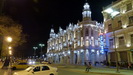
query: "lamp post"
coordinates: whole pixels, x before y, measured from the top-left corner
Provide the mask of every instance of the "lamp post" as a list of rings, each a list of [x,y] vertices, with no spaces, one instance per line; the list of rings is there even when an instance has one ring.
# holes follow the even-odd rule
[[[12,47],[10,46],[8,47],[9,51],[9,55],[12,55],[12,49],[11,51]]]
[[[33,47],[34,51],[34,59],[36,55],[36,49],[38,49],[38,47]]]
[[[7,37],[6,39],[8,43],[11,43],[12,41],[12,37]],[[8,47],[9,53],[9,55],[12,55],[12,50],[11,52],[12,47],[10,46]]]
[[[110,8],[109,8],[105,10],[105,12],[111,15],[112,21],[112,27],[114,23],[113,24],[114,18],[114,17],[120,13],[120,12],[114,10]],[[117,71],[115,72],[119,72],[118,57],[118,54],[116,48],[115,33],[115,30],[113,28],[114,41],[114,47],[115,53],[116,63]]]
[[[10,56],[9,60],[10,58],[9,63],[9,70],[10,74],[8,75],[11,75],[12,71],[11,71],[12,59],[12,46],[11,48],[10,44],[12,41],[12,37],[7,37],[6,40],[9,44],[8,45],[8,46],[9,58]]]
[[[8,43],[11,43],[12,41],[12,37],[7,37],[6,39]],[[8,46],[9,54],[10,55],[12,55],[12,49],[11,51],[12,47],[8,45],[9,47]]]
[[[42,47],[46,45],[43,44],[39,44],[39,45],[41,48],[41,54],[40,54],[42,58],[42,53],[43,55],[42,51]]]

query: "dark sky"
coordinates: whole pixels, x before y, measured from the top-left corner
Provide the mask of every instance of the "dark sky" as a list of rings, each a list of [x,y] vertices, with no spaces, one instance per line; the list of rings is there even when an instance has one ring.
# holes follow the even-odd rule
[[[23,31],[24,33],[29,35],[27,38],[27,43],[26,43],[15,50],[19,51],[25,55],[30,54],[30,56],[33,52],[33,46],[38,46],[39,43],[43,43],[46,44],[49,37],[50,29],[52,26],[52,24],[54,29],[57,34],[60,25],[64,30],[69,23],[77,23],[78,19],[80,22],[82,19],[82,14],[83,6],[86,1],[86,0],[6,0],[5,3],[4,9],[4,13],[12,18],[23,26]],[[106,6],[112,3],[112,1],[117,1],[115,0],[87,0],[88,4],[89,2],[92,13],[92,20],[97,20],[98,22],[102,22],[103,20],[102,14],[101,13],[102,7]],[[38,49],[38,53],[39,51],[41,49]],[[46,49],[45,50],[46,52]]]

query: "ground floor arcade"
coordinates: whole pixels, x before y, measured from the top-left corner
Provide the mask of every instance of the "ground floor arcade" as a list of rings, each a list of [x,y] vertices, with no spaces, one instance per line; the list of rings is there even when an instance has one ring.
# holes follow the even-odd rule
[[[96,63],[103,63],[106,59],[106,55],[105,54],[101,54],[100,51],[101,50],[91,49],[80,49],[76,50],[69,50],[61,52],[55,53],[51,53],[47,54],[47,60],[51,62],[51,63],[55,63],[68,64],[75,64],[84,65],[85,62],[91,62],[92,65],[96,65]]]

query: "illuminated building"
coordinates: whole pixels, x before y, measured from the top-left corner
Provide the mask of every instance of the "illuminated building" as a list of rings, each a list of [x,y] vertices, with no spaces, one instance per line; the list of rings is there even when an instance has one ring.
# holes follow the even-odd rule
[[[70,23],[68,27],[66,27],[66,30],[63,30],[60,26],[59,31],[57,34],[55,33],[53,28],[52,28],[50,33],[50,37],[47,42],[47,57],[48,61],[55,63],[73,64],[77,64],[84,65],[84,63],[85,61],[90,62],[93,64],[96,62],[101,62],[105,61],[105,56],[103,48],[104,44],[104,38],[102,34],[103,34],[104,27],[103,24],[99,23],[96,21],[92,21],[91,18],[91,14],[90,7],[88,3],[84,3],[86,4],[82,7],[84,8],[82,13],[83,17],[82,21],[75,24]]]
[[[117,55],[118,61],[122,67],[127,66],[129,62],[130,63],[133,63],[133,0],[119,0],[115,2],[114,2],[110,5],[104,8],[104,10],[102,11],[104,18],[104,27],[105,25],[104,31],[106,34],[106,45],[108,48],[108,63],[109,61],[110,65],[113,65],[114,62],[116,62],[116,58],[115,54],[116,53],[117,53],[118,57]],[[114,9],[111,11],[117,11],[120,13],[111,19],[111,15],[107,13],[106,14],[106,9],[109,9],[107,8]],[[115,52],[115,48],[116,50],[116,52]],[[122,63],[123,65],[123,66],[121,65]],[[110,11],[112,10],[107,10]]]

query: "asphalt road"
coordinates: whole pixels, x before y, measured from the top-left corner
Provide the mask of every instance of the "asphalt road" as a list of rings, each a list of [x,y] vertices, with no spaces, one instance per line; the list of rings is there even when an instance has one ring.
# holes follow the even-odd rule
[[[60,67],[56,66],[58,67],[58,75],[119,75],[119,74],[115,74],[103,73],[99,73],[91,72],[91,69],[90,72],[86,72],[82,70],[80,70],[76,68],[72,68]],[[20,71],[22,70],[15,70],[12,72]],[[0,73],[0,75],[1,75],[1,74]],[[121,75],[122,74],[120,74],[120,75]]]

